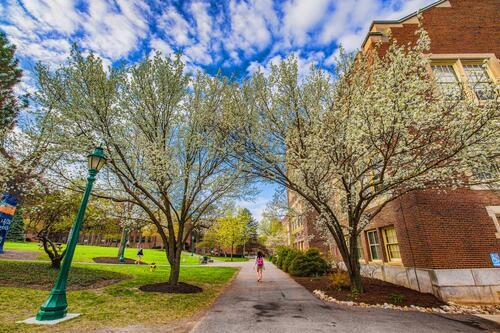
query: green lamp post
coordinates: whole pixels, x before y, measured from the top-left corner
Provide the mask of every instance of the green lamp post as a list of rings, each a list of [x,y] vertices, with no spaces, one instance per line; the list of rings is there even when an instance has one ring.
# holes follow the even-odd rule
[[[96,175],[106,162],[106,158],[102,147],[97,147],[92,154],[88,155],[88,165],[89,173],[85,190],[77,215],[69,235],[65,257],[60,270],[55,284],[48,298],[42,306],[36,316],[36,320],[42,321],[55,320],[60,319],[65,317],[67,312],[66,285],[69,271],[78,239],[86,208]]]
[[[129,230],[126,226],[123,231],[122,236],[120,247],[119,256],[119,261],[120,263],[124,263],[125,261],[125,250],[127,245],[129,233]]]

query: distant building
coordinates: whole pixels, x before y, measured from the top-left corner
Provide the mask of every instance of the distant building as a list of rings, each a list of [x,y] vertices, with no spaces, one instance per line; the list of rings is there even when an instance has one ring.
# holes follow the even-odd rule
[[[494,258],[500,254],[500,190],[483,187],[473,187],[442,191],[415,191],[387,205],[365,229],[360,238],[358,249],[362,264],[362,274],[425,292],[432,293],[442,300],[468,303],[500,303],[500,267],[493,266]],[[498,57],[500,53],[500,0],[441,0],[421,10],[423,25],[431,39],[430,57],[432,62],[432,70],[441,89],[453,89],[454,84],[462,82],[471,87],[470,82],[489,81],[500,83],[500,63]],[[387,32],[402,45],[416,40],[417,12],[398,20],[384,21],[374,21],[362,45],[362,51],[370,50],[378,41],[382,42],[380,52],[387,50],[389,38]],[[316,238],[312,214],[289,220],[290,244],[296,247],[305,249],[315,244],[307,240]],[[301,202],[289,192],[289,204],[291,208],[301,210]],[[478,102],[485,98],[480,83],[474,89]],[[341,260],[337,249],[333,245],[329,250],[330,254]]]

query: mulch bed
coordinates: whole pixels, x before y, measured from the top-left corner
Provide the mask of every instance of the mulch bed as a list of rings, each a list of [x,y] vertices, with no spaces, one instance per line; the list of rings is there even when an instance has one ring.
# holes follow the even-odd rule
[[[97,263],[114,264],[118,264],[120,263],[117,257],[97,257],[93,258],[93,261]],[[135,264],[135,259],[125,258],[125,260],[124,264]],[[147,263],[141,261],[139,264],[142,265],[147,265]]]
[[[201,287],[181,282],[178,283],[178,285],[173,287],[168,284],[168,282],[161,283],[151,284],[141,286],[138,288],[142,291],[149,292],[176,293],[181,294],[186,294],[199,293],[203,291]]]
[[[355,298],[349,289],[338,290],[332,286],[329,274],[321,277],[292,277],[297,282],[310,291],[319,290],[323,291],[328,295],[340,301],[347,301],[362,302],[368,304],[381,304],[386,303],[401,306],[410,306],[412,305],[424,307],[438,307],[446,304],[441,301],[431,294],[423,293],[407,288],[376,279],[368,278],[362,278],[363,285],[366,291]],[[402,301],[396,304],[392,302],[390,294],[398,294],[403,295]]]

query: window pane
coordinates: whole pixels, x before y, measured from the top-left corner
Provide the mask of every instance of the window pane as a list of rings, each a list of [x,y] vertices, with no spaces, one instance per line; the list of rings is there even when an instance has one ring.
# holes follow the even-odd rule
[[[400,254],[400,250],[398,245],[396,244],[391,244],[387,246],[388,250],[389,258],[394,259],[399,259],[401,258]]]
[[[379,252],[378,250],[379,240],[378,235],[376,231],[369,231],[371,232],[367,232],[367,233],[369,244],[371,259],[374,260],[379,260],[380,258]]]
[[[386,233],[387,243],[391,244],[392,243],[397,243],[397,239],[396,237],[395,230],[394,228],[390,228],[385,230]]]
[[[441,92],[442,92],[446,99],[462,99],[462,90],[459,84],[459,82],[452,65],[433,65],[432,68],[435,78]]]
[[[479,100],[492,99],[494,96],[491,85],[491,81],[487,73],[485,68],[480,64],[466,64],[463,66],[468,80],[472,88],[475,92]]]
[[[399,259],[401,258],[400,251],[396,234],[395,229],[394,227],[388,227],[384,229],[383,228],[383,232],[385,237],[385,245],[387,256],[390,261],[394,259]]]

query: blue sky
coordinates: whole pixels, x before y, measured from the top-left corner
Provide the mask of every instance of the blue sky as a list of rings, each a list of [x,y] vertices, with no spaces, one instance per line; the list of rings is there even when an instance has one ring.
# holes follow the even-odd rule
[[[372,21],[376,19],[398,19],[430,4],[434,0],[290,0],[282,1],[260,0],[178,1],[149,0],[145,1],[121,0],[108,1],[58,0],[0,0],[0,27],[18,48],[17,54],[25,71],[23,88],[29,90],[31,86],[30,71],[36,62],[40,61],[56,66],[64,62],[68,54],[72,43],[76,42],[83,50],[92,51],[103,58],[105,64],[112,65],[122,61],[133,63],[147,56],[156,50],[166,55],[181,51],[188,71],[205,70],[213,74],[220,69],[224,74],[237,78],[245,77],[260,68],[266,71],[270,63],[276,63],[293,52],[298,58],[301,73],[305,75],[311,65],[332,66],[334,57],[340,43],[350,52],[360,46]],[[272,186],[262,186],[263,192],[254,202],[243,202],[239,204],[250,209],[258,219],[265,205],[272,197]]]

